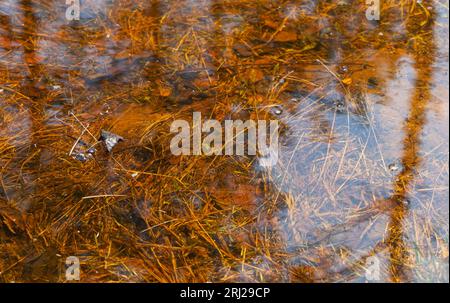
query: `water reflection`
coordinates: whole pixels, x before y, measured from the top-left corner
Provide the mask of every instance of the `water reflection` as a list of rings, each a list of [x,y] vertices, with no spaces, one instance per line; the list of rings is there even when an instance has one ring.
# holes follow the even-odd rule
[[[435,92],[448,92],[448,47],[442,5],[429,1],[408,3],[408,7],[390,3],[383,4],[383,23],[366,21],[365,6],[348,1],[333,3],[318,1],[125,1],[83,1],[81,21],[65,21],[65,5],[52,1],[3,1],[0,10],[0,157],[1,168],[0,207],[0,236],[10,244],[1,243],[0,281],[64,281],[58,274],[59,256],[74,255],[82,257],[87,281],[283,281],[306,282],[343,281],[364,282],[368,257],[375,256],[381,260],[381,280],[397,282],[414,281],[448,281],[448,170],[441,168],[448,163],[448,130],[442,127],[448,118],[448,103]],[[194,110],[214,119],[279,119],[282,124],[281,159],[278,166],[269,170],[258,167],[258,159],[233,157],[175,157],[170,154],[168,127],[174,119],[191,117]],[[82,163],[68,153],[79,139],[91,146],[104,128],[126,138],[111,155],[100,147],[93,160]],[[430,119],[430,112],[441,106],[447,115]],[[437,260],[436,268],[423,260]]]
[[[435,48],[433,35],[414,48],[415,69],[417,72],[417,77],[415,81],[415,89],[411,99],[410,112],[406,119],[403,127],[405,135],[403,142],[403,154],[401,160],[403,169],[396,178],[394,189],[395,193],[393,197],[393,202],[397,204],[392,211],[389,240],[392,244],[391,251],[391,259],[396,261],[391,263],[391,278],[393,282],[406,281],[410,281],[413,279],[407,267],[408,261],[407,246],[403,229],[404,221],[408,214],[410,187],[420,166],[421,160],[419,153],[420,149],[421,138],[426,120],[426,112],[427,104],[430,100],[430,88],[433,70],[433,63],[435,52]],[[427,20],[428,24],[433,23],[433,16],[431,20]],[[425,50],[429,56],[423,56]],[[424,31],[430,30],[429,25]],[[414,24],[409,24],[410,27],[414,27]]]

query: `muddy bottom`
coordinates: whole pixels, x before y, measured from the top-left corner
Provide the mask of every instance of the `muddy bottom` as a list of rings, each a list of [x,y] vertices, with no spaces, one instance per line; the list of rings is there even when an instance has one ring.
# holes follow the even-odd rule
[[[449,206],[448,0],[382,2],[379,20],[368,20],[364,1],[187,0],[176,1],[82,0],[79,16],[65,14],[70,7],[63,1],[2,0],[0,4],[0,282],[65,282],[72,279],[67,274],[67,260],[79,260],[83,282],[448,282]],[[267,158],[259,153],[178,155],[171,150],[173,122],[183,120],[192,125],[194,113],[201,113],[204,120],[278,121],[279,128],[278,154],[274,165],[265,165]]]

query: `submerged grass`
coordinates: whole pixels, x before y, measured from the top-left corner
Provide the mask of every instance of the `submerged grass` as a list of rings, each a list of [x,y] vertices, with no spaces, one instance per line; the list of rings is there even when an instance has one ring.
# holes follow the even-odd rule
[[[65,257],[80,257],[83,282],[133,281],[138,282],[365,282],[368,257],[376,256],[381,261],[381,281],[448,281],[448,141],[448,132],[443,129],[446,117],[429,118],[431,112],[449,108],[435,93],[449,91],[445,67],[437,66],[448,60],[448,53],[443,54],[439,38],[447,42],[448,3],[435,1],[383,1],[381,22],[367,22],[364,1],[137,1],[119,0],[100,8],[95,1],[86,1],[81,22],[66,23],[63,5],[49,0],[36,6],[29,1],[9,2],[0,8],[0,282],[65,282]],[[177,119],[191,119],[193,110],[220,121],[227,119],[278,119],[281,123],[280,162],[270,170],[260,168],[256,157],[204,156],[173,156],[170,151],[170,123]],[[125,138],[110,154],[97,142],[102,129],[111,131]],[[98,149],[91,161],[77,161],[73,153],[81,141]],[[14,12],[21,11],[25,19],[22,27]],[[403,104],[396,93],[408,95]]]

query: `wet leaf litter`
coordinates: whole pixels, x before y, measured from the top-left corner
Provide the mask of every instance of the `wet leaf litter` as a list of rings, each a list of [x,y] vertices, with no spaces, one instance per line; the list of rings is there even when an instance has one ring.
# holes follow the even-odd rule
[[[68,155],[71,156],[75,159],[81,162],[85,162],[92,159],[97,151],[96,146],[101,143],[107,151],[109,153],[111,153],[116,145],[124,140],[124,138],[118,135],[106,130],[102,130],[97,142],[92,145],[87,144],[87,143],[80,139],[77,140]]]

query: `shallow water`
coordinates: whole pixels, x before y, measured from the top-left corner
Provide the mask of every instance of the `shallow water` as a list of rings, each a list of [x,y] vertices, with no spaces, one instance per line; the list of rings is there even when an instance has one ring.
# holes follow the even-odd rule
[[[375,282],[448,282],[449,205],[448,200],[449,109],[448,104],[448,1],[383,1],[380,21],[367,21],[365,1],[247,1],[205,0],[165,1],[83,0],[79,21],[67,21],[65,1],[0,0],[0,282],[44,281],[65,282],[65,257],[74,256],[80,258],[83,282],[135,281],[156,282]],[[170,123],[177,119],[191,120],[193,111],[220,121],[227,119],[279,120],[281,126],[279,162],[273,168],[262,167],[257,156],[177,156],[170,154]],[[103,129],[124,137],[109,154],[98,140]],[[89,159],[77,157],[92,145],[97,149]]]

